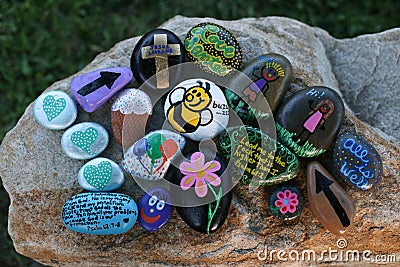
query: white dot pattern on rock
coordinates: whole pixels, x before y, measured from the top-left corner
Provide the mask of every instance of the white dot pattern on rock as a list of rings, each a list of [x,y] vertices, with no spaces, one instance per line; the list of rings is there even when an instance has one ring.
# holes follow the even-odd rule
[[[111,109],[113,111],[119,111],[123,114],[129,114],[133,113],[138,114],[146,114],[144,113],[152,114],[152,106],[150,97],[144,92],[137,89],[129,89],[124,91],[120,94],[119,94],[117,98],[114,102]]]
[[[53,95],[48,95],[43,101],[43,110],[47,117],[48,121],[51,121],[63,112],[66,107],[66,101],[64,98],[60,98],[56,100]]]
[[[71,139],[72,143],[83,150],[90,155],[94,154],[96,152],[91,151],[91,146],[96,140],[98,136],[98,132],[95,128],[91,127],[84,132],[79,131],[75,132],[71,135]]]
[[[86,166],[83,172],[84,177],[89,184],[94,187],[98,189],[102,189],[106,187],[110,181],[112,177],[112,168],[111,163],[110,163],[106,161],[103,161],[99,163],[97,167],[93,165],[90,165]]]

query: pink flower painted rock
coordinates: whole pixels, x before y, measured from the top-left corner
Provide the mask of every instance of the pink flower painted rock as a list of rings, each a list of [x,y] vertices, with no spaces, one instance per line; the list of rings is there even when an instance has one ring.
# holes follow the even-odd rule
[[[301,213],[304,207],[304,199],[303,195],[301,191],[298,187],[292,186],[278,186],[272,192],[269,199],[269,203],[268,207],[272,215],[273,215],[282,220],[290,220],[298,217]]]
[[[177,185],[179,190],[172,194],[173,201],[177,202],[178,197],[181,201],[180,206],[176,205],[176,211],[189,227],[199,232],[209,234],[218,230],[225,222],[229,212],[232,196],[232,179],[226,170],[226,164],[220,155],[211,153],[208,151],[196,151],[185,155],[185,159],[177,164],[177,168],[169,175],[171,182]]]

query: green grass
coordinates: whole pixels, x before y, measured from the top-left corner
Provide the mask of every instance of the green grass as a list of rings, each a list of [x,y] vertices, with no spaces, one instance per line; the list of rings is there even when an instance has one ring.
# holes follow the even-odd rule
[[[317,0],[303,1],[280,1],[276,0],[251,2],[234,0],[221,0],[217,2],[210,0],[205,0],[198,2],[184,0],[165,1],[161,0],[145,1],[127,1],[119,0],[111,1],[89,0],[74,1],[68,0],[26,0],[14,1],[0,0],[0,141],[6,132],[13,127],[29,103],[33,101],[40,93],[54,82],[73,74],[86,65],[100,52],[108,50],[115,42],[134,36],[141,35],[156,27],[166,20],[178,14],[187,16],[214,17],[220,19],[237,19],[243,17],[262,17],[272,15],[284,16],[294,18],[313,26],[317,26],[327,30],[336,38],[352,37],[360,34],[377,32],[399,26],[400,18],[400,1],[380,0],[350,1],[346,0],[328,1]],[[8,200],[3,194],[0,200],[3,204],[1,214],[1,244],[9,249],[1,247],[2,251],[11,250],[11,240],[4,241]],[[0,262],[4,266],[26,266],[26,261],[11,253],[1,253]]]
[[[279,141],[286,146],[297,155],[303,157],[314,157],[319,155],[325,152],[326,150],[320,148],[320,149],[317,148],[312,144],[307,141],[301,146],[292,140],[292,137],[296,134],[291,132],[290,132],[284,128],[278,123],[276,123],[276,129],[278,138],[279,136]]]

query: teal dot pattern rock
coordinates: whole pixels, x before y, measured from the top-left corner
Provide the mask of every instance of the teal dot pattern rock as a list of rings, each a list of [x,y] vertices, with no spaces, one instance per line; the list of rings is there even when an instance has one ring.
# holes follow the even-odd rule
[[[92,155],[93,153],[91,150],[91,146],[96,140],[98,136],[98,132],[95,128],[91,127],[84,131],[86,132],[78,131],[74,132],[71,136],[71,140],[74,145],[80,148],[86,152],[87,154]]]
[[[66,93],[62,91],[54,90],[45,92],[38,97],[33,104],[33,108],[32,112],[35,119],[42,127],[52,130],[60,130],[65,129],[72,125],[75,121],[77,117],[78,111],[75,103],[73,99]]]
[[[43,109],[47,117],[48,121],[51,121],[62,113],[65,109],[67,104],[65,99],[64,98],[60,98],[56,100],[53,95],[49,95],[43,99]]]
[[[84,177],[89,184],[97,189],[104,189],[109,183],[112,177],[112,168],[111,163],[110,163],[106,161],[103,161],[98,164],[98,166],[90,165],[86,166],[84,169],[83,173]]]

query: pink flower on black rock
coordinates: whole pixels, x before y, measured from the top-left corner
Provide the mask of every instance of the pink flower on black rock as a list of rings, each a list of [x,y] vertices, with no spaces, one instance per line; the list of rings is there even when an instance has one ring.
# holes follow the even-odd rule
[[[292,213],[296,212],[297,207],[299,203],[297,194],[289,190],[285,190],[283,193],[282,191],[277,193],[277,198],[278,198],[275,202],[275,207],[280,207],[280,211],[282,214],[286,214],[287,212]]]
[[[187,190],[191,188],[195,183],[195,191],[198,197],[205,197],[208,191],[207,182],[212,185],[216,186],[220,185],[221,181],[220,177],[214,173],[220,170],[221,166],[219,162],[215,160],[205,162],[205,157],[203,153],[199,152],[194,152],[191,157],[190,162],[182,162],[179,167],[181,173],[185,175],[181,180],[180,185],[183,190]]]

